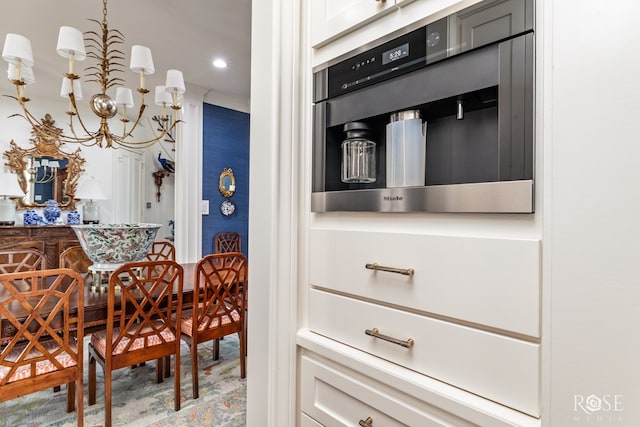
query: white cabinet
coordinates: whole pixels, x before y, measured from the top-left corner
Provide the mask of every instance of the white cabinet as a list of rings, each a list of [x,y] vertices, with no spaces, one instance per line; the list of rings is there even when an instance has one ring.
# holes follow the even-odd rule
[[[393,11],[396,7],[395,0],[314,0],[310,2],[312,22],[311,29],[311,39],[313,47],[317,47],[345,34],[349,31],[367,24],[383,15]]]
[[[298,332],[298,417],[304,425],[341,426],[506,426],[539,426],[542,412],[541,389],[541,243],[530,216],[469,216],[395,215],[343,212],[313,214],[303,233],[304,247],[308,249],[301,294],[302,318]],[[356,44],[363,46],[380,36],[360,42],[372,27],[383,27],[386,36],[421,22],[432,22],[471,4],[475,5],[460,15],[454,29],[444,26],[456,43],[477,46],[503,38],[505,29],[522,27],[530,15],[524,0],[496,0],[488,2],[446,0],[438,1],[311,0],[309,6],[314,61],[334,61]],[[415,229],[400,223],[413,220]]]

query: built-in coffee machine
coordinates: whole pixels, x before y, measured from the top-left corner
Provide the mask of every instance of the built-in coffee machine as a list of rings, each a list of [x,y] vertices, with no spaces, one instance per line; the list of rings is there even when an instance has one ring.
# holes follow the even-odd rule
[[[449,212],[527,213],[534,212],[533,185],[534,143],[534,47],[533,0],[486,0],[456,13],[385,41],[359,49],[357,55],[314,69],[314,103],[312,211]]]

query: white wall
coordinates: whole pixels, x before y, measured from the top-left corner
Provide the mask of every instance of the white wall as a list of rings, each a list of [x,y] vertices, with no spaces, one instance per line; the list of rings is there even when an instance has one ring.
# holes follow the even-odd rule
[[[640,38],[640,2],[633,0],[606,2],[596,0],[566,1],[538,0],[538,17],[544,42],[544,101],[538,116],[544,123],[544,232],[543,236],[545,321],[545,409],[543,417],[545,426],[566,426],[581,425],[640,426],[640,277],[637,266],[640,253],[640,147],[637,125],[640,114],[640,66],[637,43]],[[591,416],[575,403],[590,396],[593,403]],[[606,396],[611,401],[618,395],[618,408],[608,407],[603,400]]]

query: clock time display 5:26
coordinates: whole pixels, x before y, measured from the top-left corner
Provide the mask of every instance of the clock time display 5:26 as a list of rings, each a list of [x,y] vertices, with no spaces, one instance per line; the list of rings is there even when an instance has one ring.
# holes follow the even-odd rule
[[[409,42],[402,45],[387,51],[383,52],[382,57],[382,64],[385,65],[392,62],[408,56],[409,56]]]

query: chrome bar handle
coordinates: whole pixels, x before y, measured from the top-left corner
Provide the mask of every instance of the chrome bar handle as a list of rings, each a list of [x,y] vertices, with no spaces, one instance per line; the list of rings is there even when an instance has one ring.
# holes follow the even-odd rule
[[[364,265],[366,269],[396,273],[409,276],[413,276],[414,272],[414,268],[408,268],[404,269],[391,267],[382,266],[377,263],[368,263]]]
[[[368,417],[364,420],[360,420],[359,422],[359,426],[364,427],[372,427],[373,425],[373,421],[372,417]]]
[[[412,337],[406,340],[402,340],[385,335],[379,333],[379,328],[369,329],[365,330],[365,334],[370,336],[384,340],[403,347],[411,349],[415,343]]]

